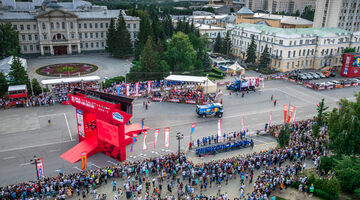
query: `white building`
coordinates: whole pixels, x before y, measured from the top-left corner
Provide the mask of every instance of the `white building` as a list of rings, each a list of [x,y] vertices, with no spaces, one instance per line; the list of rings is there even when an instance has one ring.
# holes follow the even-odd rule
[[[335,27],[344,29],[350,31],[359,31],[360,23],[360,0],[317,0],[314,21],[314,27]]]
[[[298,10],[302,13],[306,6],[310,6],[315,9],[316,1],[317,0],[246,0],[246,7],[247,7],[251,10],[255,11],[260,10],[269,11],[270,13],[275,12],[285,12],[294,13]]]
[[[258,59],[267,44],[272,58],[270,67],[280,69],[280,71],[288,71],[296,69],[314,68],[317,69],[327,65],[340,66],[342,53],[346,47],[355,47],[358,52],[360,49],[360,32],[351,32],[337,28],[301,28],[287,29],[271,27],[264,25],[243,23],[236,25],[231,32],[232,40],[232,54],[245,60],[247,48],[250,46],[252,36],[254,36],[257,47],[256,51]]]
[[[91,6],[88,8],[82,7],[82,9],[72,7],[68,9],[64,8],[54,0],[50,1],[46,0],[41,4],[43,8],[38,8],[34,10],[10,9],[3,11],[0,15],[0,23],[10,22],[19,33],[19,37],[21,49],[21,53],[25,55],[55,55],[70,54],[93,51],[104,51],[106,44],[106,36],[111,17],[117,20],[117,18],[122,11],[132,40],[134,41],[139,31],[139,18],[130,16],[126,16],[124,11],[118,10],[109,10],[105,7]],[[15,8],[23,8],[16,1]],[[37,0],[32,3],[36,6]],[[79,2],[78,0],[72,2]]]
[[[223,38],[226,36],[226,29],[222,27],[212,25],[200,24],[194,24],[195,28],[197,28],[199,31],[201,35],[205,35],[211,42],[214,42],[218,34],[220,34],[220,37]]]

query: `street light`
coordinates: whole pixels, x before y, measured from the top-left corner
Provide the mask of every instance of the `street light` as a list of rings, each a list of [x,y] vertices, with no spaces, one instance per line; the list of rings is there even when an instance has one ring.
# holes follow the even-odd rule
[[[39,177],[37,165],[39,158],[38,159],[36,155],[35,154],[32,160],[30,160],[30,164],[34,164],[35,166],[37,178],[39,181]]]
[[[177,133],[176,134],[176,138],[178,141],[178,150],[179,164],[181,162],[180,159],[181,161],[180,156],[180,142],[184,137],[184,135],[179,132]]]

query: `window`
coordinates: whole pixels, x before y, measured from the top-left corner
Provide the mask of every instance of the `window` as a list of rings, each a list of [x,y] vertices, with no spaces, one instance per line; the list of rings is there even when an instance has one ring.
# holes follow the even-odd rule
[[[292,46],[292,41],[290,41],[290,46]]]
[[[47,36],[48,35],[44,34],[43,35],[44,40],[47,40]]]
[[[81,24],[79,22],[78,27],[80,30],[81,28]]]
[[[65,22],[62,22],[62,29],[65,29]]]
[[[33,40],[32,39],[32,35],[30,33],[28,36],[29,41]]]
[[[79,33],[79,38],[82,39],[82,33]]]
[[[88,24],[84,23],[84,29],[87,29],[87,25]]]
[[[36,33],[34,36],[35,41],[36,40],[38,40],[38,35]]]
[[[27,30],[30,30],[30,26],[31,25],[27,24]]]
[[[102,39],[104,35],[102,31],[101,33],[101,37]]]
[[[17,29],[17,25],[13,25],[13,27],[16,31]]]
[[[104,42],[102,42],[102,47],[104,47]]]
[[[90,29],[92,29],[92,23],[90,23],[89,26]]]
[[[96,38],[98,38],[98,32],[94,33],[96,34]]]
[[[293,61],[292,63],[292,69],[294,69],[294,67],[295,63]]]
[[[296,41],[294,41],[294,46],[296,46]]]
[[[279,43],[281,45],[283,45],[283,40],[280,40]]]
[[[85,43],[85,47],[88,48],[88,43]]]
[[[40,50],[40,46],[38,45],[36,45],[36,50],[39,51]]]
[[[25,45],[24,44],[23,48],[26,53],[27,50],[27,46]]]
[[[33,45],[30,45],[30,51],[33,51]]]
[[[75,37],[73,32],[71,35],[72,39],[76,38]]]
[[[44,29],[45,31],[46,27],[45,23],[42,23],[42,29]]]
[[[293,57],[295,57],[296,53],[295,49],[293,52]]]
[[[93,48],[94,44],[93,46],[93,42],[91,42],[91,48]]]
[[[59,29],[60,29],[60,23],[58,22],[56,22],[56,28]]]
[[[303,40],[300,40],[300,45],[304,44],[303,43]]]
[[[108,23],[105,23],[105,27],[108,28]]]
[[[291,55],[291,51],[289,51],[288,54],[288,59]]]
[[[70,22],[70,28],[73,29],[73,22]]]
[[[103,28],[103,23],[100,23],[100,28]]]
[[[93,33],[90,33],[90,38],[93,38]]]
[[[80,47],[83,48],[83,43],[80,43]]]
[[[23,30],[24,30],[24,25],[20,25],[20,29]]]
[[[289,61],[287,64],[287,69],[289,69]]]
[[[37,25],[35,24],[33,24],[33,29],[36,30],[37,29]]]
[[[51,22],[51,29],[54,29],[54,24],[55,23]]]
[[[99,47],[99,42],[96,42],[96,47]]]
[[[280,58],[282,55],[282,50],[280,50]]]
[[[85,38],[88,38],[88,34],[87,33],[83,33],[85,34]]]
[[[127,28],[130,29],[130,25],[132,24],[127,24]]]
[[[98,28],[98,23],[95,23],[95,28]]]

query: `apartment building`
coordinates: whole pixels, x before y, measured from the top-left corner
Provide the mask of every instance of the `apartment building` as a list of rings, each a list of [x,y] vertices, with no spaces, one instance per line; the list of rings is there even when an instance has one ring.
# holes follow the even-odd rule
[[[287,29],[272,27],[265,25],[244,23],[242,24],[235,25],[231,32],[232,40],[232,54],[243,59],[246,59],[246,52],[251,42],[253,35],[257,45],[256,54],[259,59],[266,45],[268,45],[269,51],[271,55],[271,62],[270,67],[279,69],[281,72],[290,71],[296,69],[318,69],[324,66],[340,66],[342,58],[341,57],[343,52],[346,47],[355,47],[358,52],[360,49],[360,32],[352,32],[337,28],[301,28]]]
[[[315,16],[314,21],[314,27],[332,27],[341,28],[346,30],[355,32],[359,31],[360,25],[360,0],[318,0],[316,4]]]
[[[307,6],[312,6],[314,9],[316,5],[316,0],[247,0],[246,3],[246,7],[247,7],[251,10],[255,11],[260,10],[269,11],[270,13],[277,12],[284,12],[295,13],[298,9],[301,13],[305,8]]]

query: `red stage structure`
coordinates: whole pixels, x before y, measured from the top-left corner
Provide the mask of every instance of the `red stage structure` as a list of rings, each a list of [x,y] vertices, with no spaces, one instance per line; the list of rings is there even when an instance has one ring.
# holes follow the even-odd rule
[[[74,163],[80,160],[82,152],[86,152],[89,157],[97,152],[101,152],[117,160],[121,161],[126,160],[126,146],[132,143],[134,133],[139,133],[150,128],[145,125],[142,130],[141,124],[126,125],[132,116],[132,105],[133,99],[125,97],[113,95],[95,91],[76,89],[75,88],[69,96],[70,102],[76,109],[76,114],[78,131],[79,143],[71,149],[61,155],[62,158],[72,163]]]
[[[341,70],[341,74],[342,76],[351,78],[354,77],[360,77],[360,53],[345,53],[343,59],[343,65]]]

